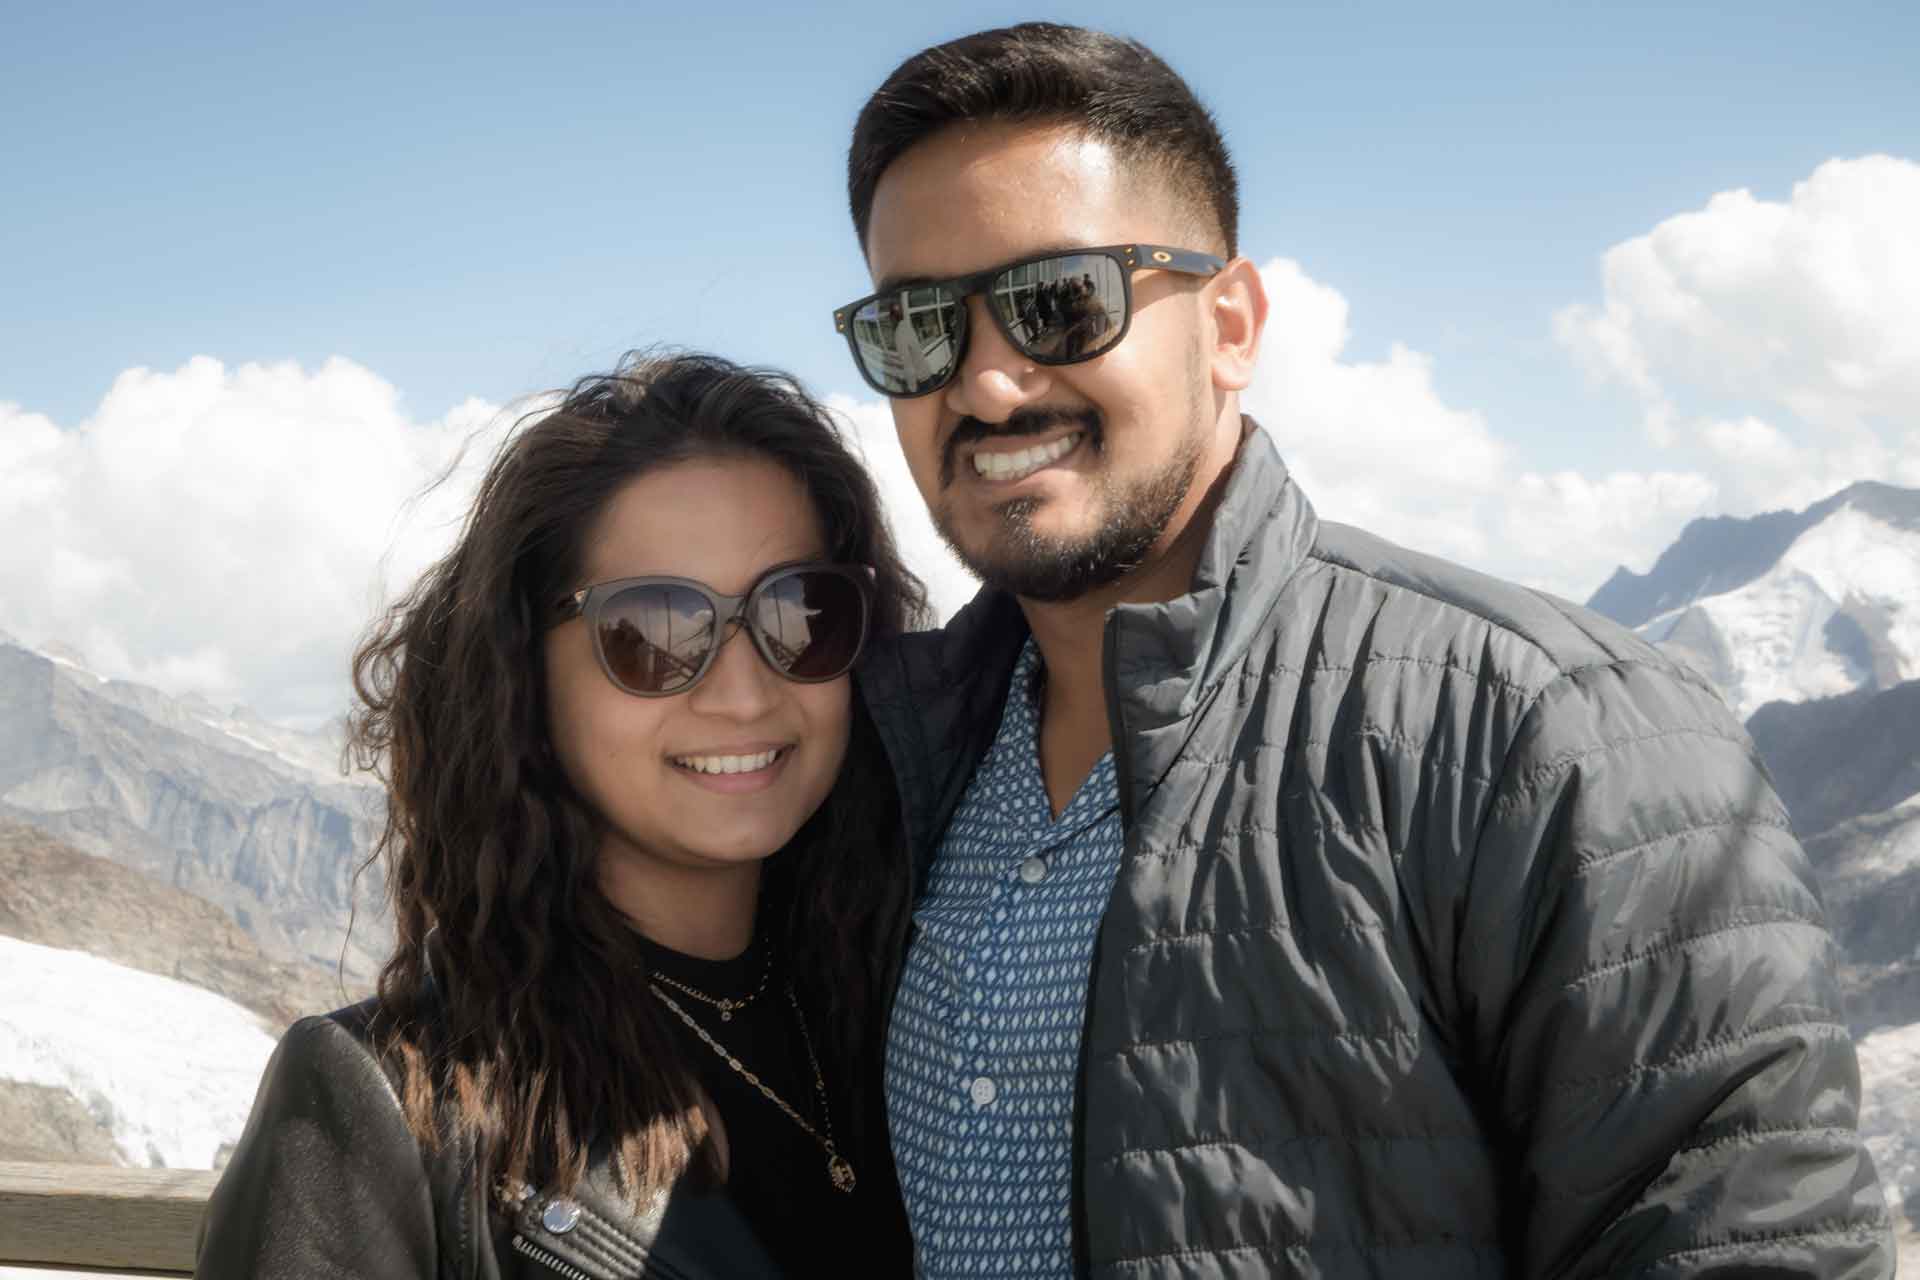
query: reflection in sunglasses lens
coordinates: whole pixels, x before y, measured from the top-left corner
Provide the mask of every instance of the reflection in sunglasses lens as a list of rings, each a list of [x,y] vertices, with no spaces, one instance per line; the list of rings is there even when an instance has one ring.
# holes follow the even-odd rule
[[[702,665],[712,641],[714,615],[710,604],[696,592],[664,583],[630,588],[609,599],[600,612],[599,642],[607,667],[621,686],[639,693],[666,693],[685,686]]]
[[[843,673],[857,656],[865,627],[865,599],[855,583],[841,574],[809,571],[786,575],[765,585],[752,603],[752,621],[767,657],[779,669],[802,680],[823,680]]]
[[[1042,360],[1062,363],[1091,358],[1116,342],[1125,323],[1126,280],[1117,261],[1100,254],[1069,254],[1012,267],[995,278],[990,295],[999,319],[1027,353]]]
[[[900,290],[876,297],[855,311],[851,321],[854,343],[867,377],[887,394],[913,394],[943,380],[957,350],[961,308],[947,287],[921,287]]]

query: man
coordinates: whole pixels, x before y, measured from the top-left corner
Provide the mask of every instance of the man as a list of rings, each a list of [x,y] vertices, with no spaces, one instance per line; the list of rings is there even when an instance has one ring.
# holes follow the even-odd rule
[[[898,303],[891,308],[889,313],[893,328],[892,340],[900,363],[899,376],[910,385],[920,385],[930,377],[930,371],[919,336],[911,319],[905,312],[904,303]]]
[[[1586,611],[1318,520],[1262,430],[1240,415],[1268,308],[1256,268],[1238,253],[1234,172],[1214,123],[1173,71],[1137,43],[1038,23],[976,35],[917,54],[892,74],[859,115],[848,162],[852,213],[878,293],[836,313],[837,324],[911,286],[942,298],[947,357],[891,400],[903,451],[940,530],[988,588],[946,628],[878,653],[861,682],[900,779],[917,879],[913,927],[891,1018],[886,1077],[893,1142],[925,1276],[1889,1275],[1892,1265],[1882,1193],[1855,1132],[1858,1074],[1837,1001],[1831,946],[1810,872],[1745,735],[1706,685]],[[1022,279],[1083,277],[1117,321],[1081,352],[1051,355],[999,306]]]

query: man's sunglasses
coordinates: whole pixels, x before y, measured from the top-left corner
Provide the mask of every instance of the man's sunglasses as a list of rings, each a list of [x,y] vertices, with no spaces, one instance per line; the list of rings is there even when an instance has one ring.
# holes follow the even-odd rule
[[[800,683],[824,683],[848,672],[863,648],[871,613],[872,570],[864,566],[797,562],[768,569],[743,596],[726,596],[695,580],[669,576],[636,577],[602,582],[578,590],[558,601],[552,626],[585,615],[597,658],[608,678],[623,691],[642,697],[670,696],[691,690],[706,674],[732,625],[746,630],[762,659],[779,675]]]
[[[1155,245],[1131,243],[1036,256],[953,279],[903,283],[835,310],[835,329],[844,334],[864,380],[877,391],[892,398],[912,398],[935,392],[950,382],[965,356],[968,333],[968,297],[983,294],[988,312],[1011,346],[1037,364],[1061,366],[1092,359],[1115,347],[1127,333],[1132,316],[1131,272],[1151,268],[1209,277],[1224,268],[1226,261],[1213,255]]]

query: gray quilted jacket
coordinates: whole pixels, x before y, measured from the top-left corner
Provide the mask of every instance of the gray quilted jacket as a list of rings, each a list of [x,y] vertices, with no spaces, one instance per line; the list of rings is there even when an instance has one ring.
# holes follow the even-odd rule
[[[1894,1268],[1882,1192],[1855,1128],[1860,1083],[1835,984],[1835,954],[1809,867],[1747,736],[1709,688],[1621,629],[1582,609],[1318,520],[1262,431],[1249,429],[1189,594],[1163,604],[1120,607],[1109,617],[1103,649],[1127,849],[1097,939],[1079,1082],[1075,1240],[1083,1271],[1109,1277],[1888,1276]],[[911,636],[872,655],[860,685],[897,769],[916,863],[923,871],[993,731],[1025,625],[1009,598],[986,592],[943,632]]]

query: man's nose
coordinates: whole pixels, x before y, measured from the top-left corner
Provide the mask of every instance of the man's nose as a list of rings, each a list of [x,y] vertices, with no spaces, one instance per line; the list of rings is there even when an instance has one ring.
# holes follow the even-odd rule
[[[984,296],[969,297],[967,348],[959,368],[944,393],[948,407],[961,416],[970,416],[989,423],[1004,422],[1017,410],[1043,396],[1051,385],[1051,370],[1035,363],[1010,343],[992,317]]]

